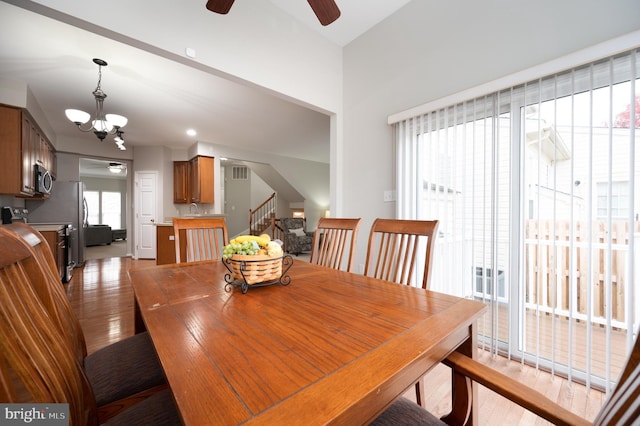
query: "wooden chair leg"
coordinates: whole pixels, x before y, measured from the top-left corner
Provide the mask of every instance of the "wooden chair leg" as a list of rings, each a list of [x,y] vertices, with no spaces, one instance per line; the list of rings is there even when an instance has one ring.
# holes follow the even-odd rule
[[[415,383],[416,399],[417,404],[422,407],[424,408],[425,406],[425,395],[422,389],[422,379],[423,381],[422,377],[418,382]]]

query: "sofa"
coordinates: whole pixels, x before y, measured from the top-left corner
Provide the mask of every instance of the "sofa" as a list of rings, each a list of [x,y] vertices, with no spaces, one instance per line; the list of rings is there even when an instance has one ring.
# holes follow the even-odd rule
[[[310,252],[312,248],[313,238],[314,232],[308,232],[305,230],[306,222],[304,218],[282,218],[281,223],[284,233],[285,242],[284,243],[286,252],[297,255],[303,252]]]
[[[106,225],[88,225],[85,229],[85,246],[92,246],[105,244],[110,245],[112,241],[112,230],[110,226]]]

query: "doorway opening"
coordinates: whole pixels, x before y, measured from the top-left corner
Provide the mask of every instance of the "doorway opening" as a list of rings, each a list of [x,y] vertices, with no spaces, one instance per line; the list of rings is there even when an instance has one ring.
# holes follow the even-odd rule
[[[130,182],[130,161],[89,158],[81,158],[79,175],[84,187],[85,211],[84,235],[85,247],[85,259],[98,259],[129,256],[131,252],[129,240],[131,230],[129,225],[130,217],[126,214],[129,210],[130,200],[129,192]]]

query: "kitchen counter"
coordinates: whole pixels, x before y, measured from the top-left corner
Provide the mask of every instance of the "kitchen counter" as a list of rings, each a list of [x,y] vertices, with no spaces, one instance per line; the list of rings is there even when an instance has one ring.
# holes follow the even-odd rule
[[[225,218],[227,214],[192,214],[194,215],[189,215],[179,216],[179,218],[188,218],[186,219],[193,218],[193,219],[200,218],[216,218],[221,217]],[[157,226],[173,226],[172,217],[167,217],[169,218],[165,218],[163,222],[160,222],[154,224]]]
[[[56,232],[61,230],[69,225],[70,224],[65,224],[43,223],[28,223],[28,225],[29,225],[38,231],[42,233],[43,232]]]

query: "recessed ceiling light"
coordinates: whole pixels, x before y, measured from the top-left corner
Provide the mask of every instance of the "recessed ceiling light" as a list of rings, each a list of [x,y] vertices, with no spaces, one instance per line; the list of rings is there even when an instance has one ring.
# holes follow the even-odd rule
[[[197,134],[197,132],[193,129],[189,129],[186,131],[187,135],[192,136],[196,136]]]

